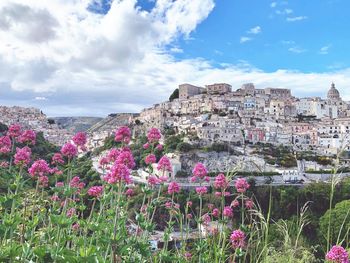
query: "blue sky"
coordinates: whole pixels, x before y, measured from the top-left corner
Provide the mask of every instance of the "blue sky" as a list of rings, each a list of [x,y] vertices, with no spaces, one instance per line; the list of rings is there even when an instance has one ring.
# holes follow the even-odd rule
[[[333,1],[321,0],[292,1],[240,0],[221,0],[216,2],[216,6],[207,19],[200,24],[189,40],[182,40],[177,44],[184,52],[175,56],[180,59],[192,57],[203,57],[216,63],[231,63],[236,64],[241,61],[245,61],[260,69],[270,72],[280,69],[287,69],[308,72],[325,72],[331,69],[345,68],[349,66],[350,28],[350,18],[348,11],[350,7],[350,1],[344,0]],[[260,27],[260,32],[249,32],[250,29]],[[245,37],[251,39],[243,43],[239,41]]]
[[[190,83],[201,86],[219,82],[229,83],[235,89],[248,82],[254,82],[257,88],[273,87],[291,89],[293,95],[300,97],[311,96],[325,96],[333,80],[345,100],[350,100],[350,27],[350,1],[346,0],[271,0],[65,0],[0,0],[0,105],[37,106],[50,116],[104,116],[112,112],[138,112],[144,108],[168,99],[173,90],[181,83]]]

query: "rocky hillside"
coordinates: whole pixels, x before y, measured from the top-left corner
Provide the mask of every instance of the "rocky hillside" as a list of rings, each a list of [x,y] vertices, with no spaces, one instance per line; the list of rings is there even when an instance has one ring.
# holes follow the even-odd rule
[[[102,120],[104,118],[94,117],[56,117],[52,118],[59,127],[62,128],[66,129],[71,130],[74,132],[82,131],[86,131],[92,127],[94,125]]]

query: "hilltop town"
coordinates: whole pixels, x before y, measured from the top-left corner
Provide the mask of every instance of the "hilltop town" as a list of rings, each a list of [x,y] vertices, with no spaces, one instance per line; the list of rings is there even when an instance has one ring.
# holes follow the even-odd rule
[[[258,89],[251,83],[245,84],[234,92],[230,84],[223,83],[217,84],[207,85],[203,88],[188,84],[179,85],[178,92],[178,98],[162,103],[156,104],[149,108],[145,109],[140,113],[139,120],[148,127],[154,126],[162,129],[167,128],[172,128],[178,133],[192,134],[204,143],[221,142],[242,144],[246,141],[252,143],[266,143],[288,145],[294,145],[302,150],[314,149],[323,154],[337,154],[341,148],[349,143],[350,109],[350,104],[342,100],[338,90],[333,82],[325,99],[319,97],[305,98],[294,97],[289,89],[268,88]]]

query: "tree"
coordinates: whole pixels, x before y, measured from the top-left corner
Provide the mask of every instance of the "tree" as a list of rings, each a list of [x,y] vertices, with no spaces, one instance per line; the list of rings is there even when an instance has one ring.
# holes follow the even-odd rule
[[[3,133],[7,131],[8,129],[7,125],[6,125],[2,123],[0,123],[0,133]]]
[[[337,243],[343,239],[348,240],[349,236],[350,222],[350,200],[344,200],[344,201],[337,203],[333,209],[327,211],[320,219],[320,230],[323,236],[327,238],[328,231],[328,227],[330,227],[330,241],[329,239],[330,244]],[[330,224],[328,223],[331,219]],[[337,240],[338,238],[339,236],[339,240]]]
[[[170,94],[169,101],[173,101],[175,99],[179,98],[179,89],[177,89],[179,88],[175,89],[171,95]]]
[[[53,125],[51,124],[55,124],[55,120],[53,119],[48,119],[47,122],[48,120],[48,124]]]
[[[192,150],[192,146],[191,144],[184,142],[182,142],[178,144],[176,148],[178,151],[183,152],[190,152],[188,151]]]

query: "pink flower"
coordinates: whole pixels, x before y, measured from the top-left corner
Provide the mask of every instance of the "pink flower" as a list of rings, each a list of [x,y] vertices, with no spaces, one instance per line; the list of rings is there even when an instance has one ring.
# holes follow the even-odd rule
[[[160,176],[159,179],[161,183],[163,183],[167,182],[169,178],[166,176]]]
[[[70,159],[75,157],[78,153],[78,150],[76,146],[71,143],[67,143],[61,148],[61,152],[62,154]]]
[[[180,204],[176,203],[175,202],[174,207],[175,209],[179,209],[180,208]]]
[[[7,168],[9,166],[9,162],[5,161],[0,161],[0,168]]]
[[[195,189],[197,194],[200,195],[206,194],[207,192],[207,187],[203,186],[199,187],[195,187],[197,188]]]
[[[147,165],[151,164],[156,163],[156,156],[154,154],[150,154],[145,157],[145,162]]]
[[[115,148],[112,148],[107,155],[107,157],[109,160],[109,162],[115,162],[117,159],[121,151]]]
[[[84,147],[87,142],[87,137],[86,133],[82,132],[77,132],[79,133],[76,133],[72,139],[73,141],[76,146]]]
[[[188,214],[187,213],[186,218],[190,220],[191,219],[193,218],[192,214]]]
[[[35,161],[32,165],[28,170],[29,174],[33,177],[41,177],[46,175],[50,173],[51,170],[49,166],[45,160],[40,159],[40,160]]]
[[[250,186],[247,182],[246,179],[242,178],[238,178],[235,183],[235,187],[238,193],[245,193],[246,191]]]
[[[252,209],[254,205],[254,202],[250,199],[249,199],[245,201],[245,207],[248,209]]]
[[[237,249],[238,248],[244,248],[245,246],[245,239],[246,237],[244,232],[240,230],[235,230],[231,233],[230,238],[231,244],[233,248]]]
[[[174,182],[169,183],[168,188],[168,194],[180,193],[178,192],[180,192],[180,188],[179,184],[173,181]]]
[[[50,169],[50,174],[61,175],[63,174],[63,171],[59,170],[57,167],[53,167],[55,168]]]
[[[122,182],[122,181],[128,184],[132,183],[132,179],[130,173],[130,171],[126,165],[117,163],[113,165],[109,173],[103,177],[103,180],[109,183],[110,184],[114,184],[118,182]]]
[[[1,137],[0,138],[0,153],[9,153],[11,150],[11,140],[9,136],[3,136]]]
[[[223,215],[226,217],[232,217],[233,215],[233,211],[231,207],[229,206],[225,206],[223,211]]]
[[[129,169],[133,169],[135,167],[135,163],[134,158],[131,152],[131,151],[123,149],[119,154],[116,160],[116,163],[121,164],[122,164],[126,165]]]
[[[120,142],[128,144],[130,141],[131,137],[131,133],[130,129],[126,126],[121,126],[115,133],[115,140],[116,142]]]
[[[35,145],[36,141],[36,133],[32,130],[26,130],[19,136],[18,141],[21,143],[29,144],[31,145]]]
[[[349,257],[348,253],[343,247],[335,245],[330,250],[326,255],[326,260],[327,260],[338,263],[349,263]]]
[[[72,178],[70,182],[71,183],[69,183],[72,188],[76,188],[81,189],[85,187],[85,183],[80,181],[81,180],[79,176],[76,176]]]
[[[206,176],[204,177],[204,181],[209,182],[210,182],[210,177]]]
[[[31,153],[31,149],[28,147],[26,146],[22,148],[16,148],[16,153],[14,157],[15,158],[14,161],[15,164],[21,166],[26,166],[30,163]]]
[[[62,154],[60,153],[55,153],[52,158],[51,161],[52,164],[56,165],[61,164],[61,165],[64,164],[64,160]]]
[[[161,137],[161,133],[160,133],[159,129],[155,128],[151,128],[148,132],[147,137],[149,143],[159,142],[157,141],[159,141]]]
[[[188,207],[192,207],[193,203],[192,201],[187,201],[187,205]]]
[[[60,187],[64,187],[64,183],[62,182],[57,182],[55,186],[55,187],[59,188]]]
[[[56,194],[52,196],[51,195],[51,200],[55,202],[60,200],[60,199]]]
[[[66,212],[66,216],[69,217],[71,217],[75,215],[76,213],[76,209],[73,207],[67,210],[69,211]]]
[[[202,216],[202,220],[204,225],[209,225],[209,224],[211,221],[210,215],[207,213]]]
[[[150,144],[149,143],[145,143],[143,146],[143,150],[144,148],[145,150],[149,148],[150,146]]]
[[[192,256],[193,255],[189,252],[186,252],[185,251],[184,256],[186,260],[191,260]]]
[[[202,179],[206,176],[207,176],[208,172],[205,166],[201,163],[197,163],[194,168],[193,170],[193,174],[194,176],[199,178]]]
[[[221,173],[215,177],[214,187],[218,189],[226,189],[228,185],[228,183],[224,174],[222,173]]]
[[[165,207],[168,209],[170,209],[172,206],[172,202],[168,201],[165,203]]]
[[[21,126],[17,124],[12,124],[14,125],[9,126],[7,133],[7,135],[13,138],[16,138],[20,136],[21,134]]]
[[[196,183],[197,177],[193,176],[191,177],[190,178],[190,182],[194,183],[195,181]]]
[[[40,176],[38,177],[39,183],[39,185],[42,187],[47,187],[48,185],[49,180],[47,176]]]
[[[234,208],[239,206],[240,205],[239,201],[235,199],[235,201],[234,199],[231,203],[231,206],[234,207]]]
[[[172,172],[172,166],[169,159],[164,155],[159,161],[157,166],[157,170],[161,171],[165,171]]]
[[[87,194],[93,197],[99,198],[102,195],[103,191],[103,186],[92,186],[88,191],[87,193],[89,193]]]
[[[158,144],[156,147],[156,150],[161,151],[163,150],[163,145],[162,144]]]
[[[214,209],[214,204],[210,203],[206,206],[208,206],[208,208],[210,211]]]
[[[74,223],[72,226],[72,230],[74,231],[78,231],[80,227],[79,223]]]
[[[156,176],[152,175],[151,174],[148,178],[148,183],[151,187],[152,186],[156,185],[160,183],[160,181]]]
[[[218,208],[214,208],[212,212],[212,215],[217,218],[219,217],[220,213],[219,209]]]
[[[132,188],[128,188],[125,192],[125,195],[129,197],[130,197],[134,195],[134,190]]]

